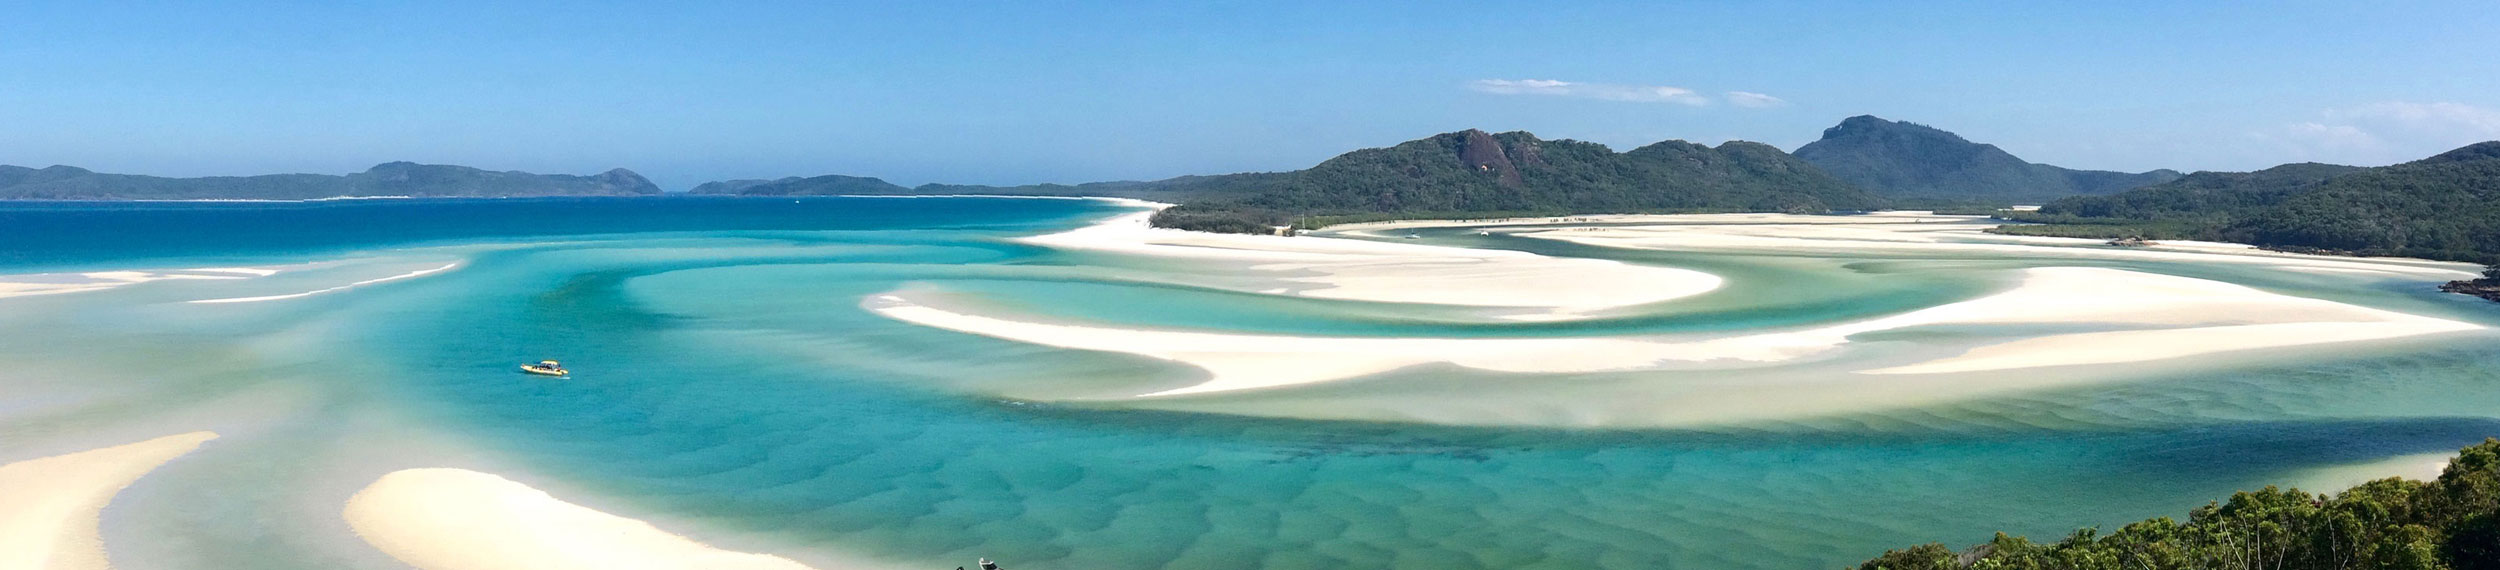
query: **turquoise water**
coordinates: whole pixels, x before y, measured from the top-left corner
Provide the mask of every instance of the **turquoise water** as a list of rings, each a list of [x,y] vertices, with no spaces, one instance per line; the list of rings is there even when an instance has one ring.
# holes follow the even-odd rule
[[[1637,374],[1554,375],[1534,381],[1432,367],[1332,385],[1208,397],[1136,410],[1108,398],[1194,382],[1192,369],[1137,357],[1053,349],[908,325],[860,310],[859,299],[904,287],[932,288],[1000,310],[1081,322],[1178,329],[1370,336],[1540,336],[1704,332],[1836,322],[1962,300],[2002,287],[2001,269],[2042,264],[2018,259],[1845,259],[1619,251],[1444,232],[1431,240],[1704,269],[1743,286],[1580,323],[1498,324],[1461,310],[1253,295],[1191,285],[1166,261],[1056,252],[1005,239],[1078,226],[1121,210],[1107,203],[1057,199],[677,199],[437,200],[294,203],[0,205],[0,273],[250,265],[287,270],[261,279],[150,282],[104,291],[0,299],[0,452],[79,449],[204,428],[226,436],[141,481],[105,512],[105,537],[120,568],[395,568],[337,520],[346,496],[391,469],[450,465],[500,473],[580,504],[643,519],[722,547],[781,554],[827,567],[860,556],[937,569],[985,556],[1023,568],[1832,568],[1918,542],[1977,543],[1999,529],[2041,537],[2185,510],[2238,489],[2290,482],[2307,469],[2454,448],[2500,432],[2500,358],[2486,336],[2353,347],[2348,353],[2142,369],[2123,382],[2030,391],[1923,406],[1672,429],[1369,419],[1385,409],[1418,413],[1532,405],[1565,408],[1642,389]],[[2500,325],[2500,310],[2401,284],[2180,264],[2091,262]],[[286,300],[212,306],[181,301],[302,292],[446,264],[457,270]],[[518,376],[512,363],[562,357],[577,371],[568,382]]]

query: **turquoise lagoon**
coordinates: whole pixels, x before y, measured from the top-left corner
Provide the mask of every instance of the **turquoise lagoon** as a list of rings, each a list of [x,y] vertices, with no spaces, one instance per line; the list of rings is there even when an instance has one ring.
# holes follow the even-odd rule
[[[1461,309],[1238,293],[1186,278],[1190,263],[1030,247],[1009,238],[1073,228],[1129,210],[1100,201],[961,198],[656,199],[376,200],[293,203],[44,203],[0,205],[0,273],[16,275],[222,267],[279,269],[264,278],[156,280],[96,291],[0,299],[0,459],[17,460],[207,428],[225,436],[140,480],[104,512],[104,537],[119,568],[399,568],[357,539],[338,515],[347,497],[385,472],[412,467],[460,467],[496,473],[577,502],[731,549],[779,554],[828,568],[861,558],[938,569],[985,555],[1015,568],[1834,568],[1910,543],[1980,543],[1998,529],[2052,539],[2073,529],[2183,512],[2238,489],[2316,482],[2320,470],[2456,448],[2500,433],[2500,356],[2483,332],[2124,369],[2116,380],[1919,405],[1676,427],[1568,420],[1574,408],[1676,398],[1680,383],[1743,382],[1766,373],[1505,375],[1428,366],[1345,382],[1133,404],[1119,397],[1194,383],[1195,369],[1135,356],[1063,350],[916,326],[862,310],[861,299],[904,288],[1007,314],[1118,327],[1343,336],[1525,337],[1730,331],[1850,321],[1968,299],[2002,288],[2008,268],[2086,264],[2227,281],[2284,293],[2500,326],[2500,306],[2432,291],[2421,282],[2227,265],[2068,259],[1639,252],[1449,230],[1423,230],[1423,242],[1685,267],[1727,277],[1723,291],[1569,322],[1503,323]],[[514,363],[561,357],[577,372],[561,382],[517,375]],[[1989,330],[1887,332],[1908,344]]]

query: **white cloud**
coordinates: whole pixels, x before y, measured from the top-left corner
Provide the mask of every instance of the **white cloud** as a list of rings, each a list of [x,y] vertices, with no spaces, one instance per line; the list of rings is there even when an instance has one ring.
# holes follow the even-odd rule
[[[2418,135],[2440,136],[2444,138],[2473,138],[2477,141],[2500,138],[2500,111],[2452,102],[2423,103],[2407,102],[2382,102],[2345,109],[2331,110],[2326,113],[2329,119],[2370,126],[2381,130],[2406,131]]]
[[[2299,138],[2330,146],[2348,148],[2370,148],[2383,145],[2384,141],[2360,128],[2348,125],[2332,125],[2315,122],[2305,122],[2287,126],[2286,132]]]
[[[1780,98],[1765,94],[1741,91],[1729,91],[1724,94],[1729,103],[1738,107],[1755,108],[1768,108],[1786,106],[1788,102]]]
[[[1689,89],[1666,86],[1652,86],[1573,82],[1538,79],[1513,80],[1486,79],[1469,82],[1469,88],[1480,92],[1505,95],[1537,95],[1582,98],[1628,102],[1671,103],[1695,106],[1709,105],[1710,99]]]
[[[2384,102],[2322,111],[2317,120],[2301,121],[2252,134],[2253,138],[2279,147],[2293,160],[2365,165],[2382,165],[2414,160],[2477,142],[2500,139],[2500,111],[2454,102],[2396,102]]]

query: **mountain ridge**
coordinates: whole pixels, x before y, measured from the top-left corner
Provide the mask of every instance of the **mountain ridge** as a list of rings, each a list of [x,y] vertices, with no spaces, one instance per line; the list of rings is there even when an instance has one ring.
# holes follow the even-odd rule
[[[1994,145],[1969,141],[1957,134],[1923,124],[1889,120],[1871,115],[1852,116],[1825,130],[1821,139],[1799,147],[1793,154],[1843,180],[1887,198],[1909,198],[1995,202],[2000,203],[2039,202],[2071,195],[2100,195],[2173,180],[2183,175],[2168,168],[2140,173],[2070,169],[2026,161]]]
[[[1819,211],[1880,209],[1887,202],[1847,184],[1773,146],[1734,140],[1714,147],[1677,140],[1663,141],[1620,153],[1596,143],[1564,139],[1546,140],[1524,131],[1495,133],[1469,128],[1386,146],[1351,150],[1301,170],[1178,177],[1163,180],[1014,186],[925,185],[907,188],[872,178],[833,175],[799,179],[724,181],[699,186],[698,192],[747,195],[836,194],[992,194],[1129,197],[1181,203],[1156,217],[1157,225],[1210,231],[1264,232],[1317,217],[1400,215],[1436,216],[1475,213],[1564,213],[1698,211]]]
[[[430,197],[617,196],[657,196],[661,189],[639,174],[621,167],[590,175],[538,174],[519,171],[491,171],[470,167],[397,161],[382,163],[361,172],[342,175],[308,174],[276,174],[245,176],[175,177],[101,173],[78,167],[55,165],[39,169],[0,164],[0,199],[39,200],[95,200],[306,199],[395,196]]]

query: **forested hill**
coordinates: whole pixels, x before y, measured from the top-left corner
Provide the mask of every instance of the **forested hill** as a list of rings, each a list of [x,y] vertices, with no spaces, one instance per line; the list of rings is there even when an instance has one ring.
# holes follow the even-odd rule
[[[1302,171],[1218,178],[1198,188],[1187,202],[1156,217],[1157,225],[1214,231],[1256,232],[1269,226],[1355,218],[1468,216],[1472,215],[1711,211],[1821,212],[1878,209],[1887,203],[1771,146],[1734,140],[1714,148],[1680,141],[1666,141],[1619,153],[1599,144],[1569,140],[1544,141],[1526,132],[1491,133],[1468,129],[1386,147],[1349,152]]]
[[[0,199],[185,200],[214,199],[262,199],[291,200],[367,196],[452,197],[569,196],[623,196],[657,195],[661,190],[639,174],[621,168],[590,176],[535,174],[515,171],[499,172],[460,166],[394,162],[378,165],[366,171],[349,175],[285,174],[251,176],[181,178],[99,173],[76,167],[54,166],[39,169],[0,165]]]
[[[1855,116],[1825,131],[1822,139],[1796,149],[1795,156],[1824,169],[1836,177],[1885,197],[1951,201],[1991,202],[2000,204],[2037,203],[2066,196],[2107,194],[2180,178],[2180,174],[2171,170],[2131,173],[2069,169],[2027,162],[1995,146],[1971,142],[1951,132],[1913,123],[1891,121],[1872,116]]]
[[[2085,237],[2140,237],[2231,241],[2290,250],[2318,250],[2371,255],[2392,255],[2488,263],[2500,262],[2500,140],[2472,145],[2418,161],[2384,167],[2364,168],[2307,163],[2285,165],[2250,173],[2197,173],[2173,182],[2107,196],[2069,198],[2046,204],[2037,212],[2010,216],[2017,220],[2048,223],[2044,226],[2007,226],[2004,233]]]
[[[1470,215],[1717,211],[1819,212],[1878,209],[1887,203],[1769,145],[1737,141],[1711,147],[1679,141],[1661,142],[1620,154],[1600,144],[1568,140],[1545,141],[1525,132],[1493,133],[1473,130],[1436,135],[1390,147],[1355,150],[1300,171],[1177,177],[1163,180],[1015,186],[927,185],[906,188],[877,179],[847,176],[721,181],[698,186],[693,193],[749,195],[931,195],[968,194],[1131,197],[1183,204],[1156,217],[1159,225],[1209,231],[1260,233],[1280,225],[1353,218],[1466,216]]]

